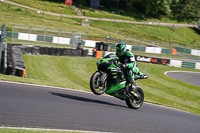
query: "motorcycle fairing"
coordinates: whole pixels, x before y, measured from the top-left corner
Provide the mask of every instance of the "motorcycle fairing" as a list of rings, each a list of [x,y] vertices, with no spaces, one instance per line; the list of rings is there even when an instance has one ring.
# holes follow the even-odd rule
[[[126,84],[125,86],[126,82],[125,80],[124,82],[123,82],[116,84],[111,84],[111,85],[106,92],[108,94],[112,94],[112,93],[124,88],[125,88]]]

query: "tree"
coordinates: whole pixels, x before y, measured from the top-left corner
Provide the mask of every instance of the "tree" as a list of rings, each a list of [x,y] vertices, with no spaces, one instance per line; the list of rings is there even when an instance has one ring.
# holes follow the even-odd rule
[[[139,1],[140,9],[139,8],[140,12],[144,13],[146,17],[157,17],[159,18],[164,15],[170,15],[171,11],[170,7],[171,1],[172,0],[141,0]]]
[[[152,18],[160,18],[164,16],[171,17],[176,19],[178,18],[182,20],[187,20],[189,21],[196,20],[199,15],[200,18],[200,0],[105,0],[101,0],[101,3],[99,4],[103,5],[104,8],[109,10],[118,12],[122,10],[123,11],[125,11],[129,14],[141,14],[147,17]],[[86,6],[88,5],[89,7],[90,0],[72,0],[75,2],[73,3],[80,4]]]
[[[173,17],[176,18],[182,19],[188,21],[196,20],[198,19],[198,15],[200,10],[200,0],[180,0],[176,3],[172,3],[171,8],[173,12]]]

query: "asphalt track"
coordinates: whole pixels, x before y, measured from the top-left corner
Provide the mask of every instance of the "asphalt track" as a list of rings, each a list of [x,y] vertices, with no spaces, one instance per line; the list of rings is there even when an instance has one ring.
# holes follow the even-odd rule
[[[39,86],[19,84],[3,82],[0,81],[0,125],[8,127],[17,127],[38,128],[59,129],[76,130],[93,131],[112,132],[155,133],[200,133],[200,116],[186,112],[160,106],[145,103],[139,110],[128,109],[125,102],[108,96],[100,95],[102,96],[97,96],[91,93],[84,92],[65,89],[61,89],[50,87]]]
[[[185,82],[198,86],[200,86],[200,72],[195,72],[181,71],[168,71],[170,72],[166,72],[165,74],[171,77]]]

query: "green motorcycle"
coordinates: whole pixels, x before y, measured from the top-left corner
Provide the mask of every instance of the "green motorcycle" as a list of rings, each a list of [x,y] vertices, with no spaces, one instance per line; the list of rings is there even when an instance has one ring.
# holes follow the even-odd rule
[[[98,71],[95,72],[92,76],[90,80],[90,88],[93,93],[97,95],[100,95],[104,93],[105,91],[105,93],[120,99],[123,100],[125,100],[128,107],[130,108],[137,109],[141,107],[143,103],[144,99],[144,94],[142,88],[138,86],[129,84],[126,80],[126,76],[124,70],[125,69],[121,69],[119,64],[118,63],[119,58],[115,55],[113,54],[109,54],[100,60],[97,64]],[[135,75],[135,80],[140,79],[145,79],[149,77],[147,75],[139,76]]]

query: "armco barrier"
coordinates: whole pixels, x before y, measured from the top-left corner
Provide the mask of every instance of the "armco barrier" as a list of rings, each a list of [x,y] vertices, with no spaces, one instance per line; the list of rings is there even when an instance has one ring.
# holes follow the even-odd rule
[[[199,69],[200,71],[200,63],[196,63],[195,68],[195,69]]]
[[[161,53],[164,54],[171,54],[171,49],[165,49],[163,48]]]
[[[186,48],[182,47],[180,47],[176,46],[177,51],[180,52],[191,54],[191,49]]]
[[[158,47],[146,47],[136,46],[132,46],[132,51],[144,52],[149,53],[164,54],[172,54],[176,55],[176,50],[172,49],[166,49]]]
[[[181,52],[193,55],[198,56],[200,56],[200,50],[192,49],[190,49],[182,47],[176,47],[177,51],[180,52]]]
[[[187,62],[185,61],[170,59],[161,58],[149,57],[137,55],[135,55],[135,57],[136,61],[143,62],[158,64],[167,65],[175,67],[186,68],[196,69],[200,70],[200,62],[191,62],[187,61]]]
[[[132,51],[134,51],[145,52],[146,47],[134,46],[132,46]]]
[[[195,67],[196,63],[194,62],[187,62],[183,61],[182,64],[182,68],[190,68],[195,69]]]
[[[161,54],[162,50],[162,48],[152,47],[146,47],[145,52],[148,53],[154,53]]]
[[[171,59],[170,62],[170,66],[177,67],[182,67],[182,61],[178,60],[175,60]]]
[[[192,49],[191,51],[191,55],[200,56],[200,50],[196,50]]]

